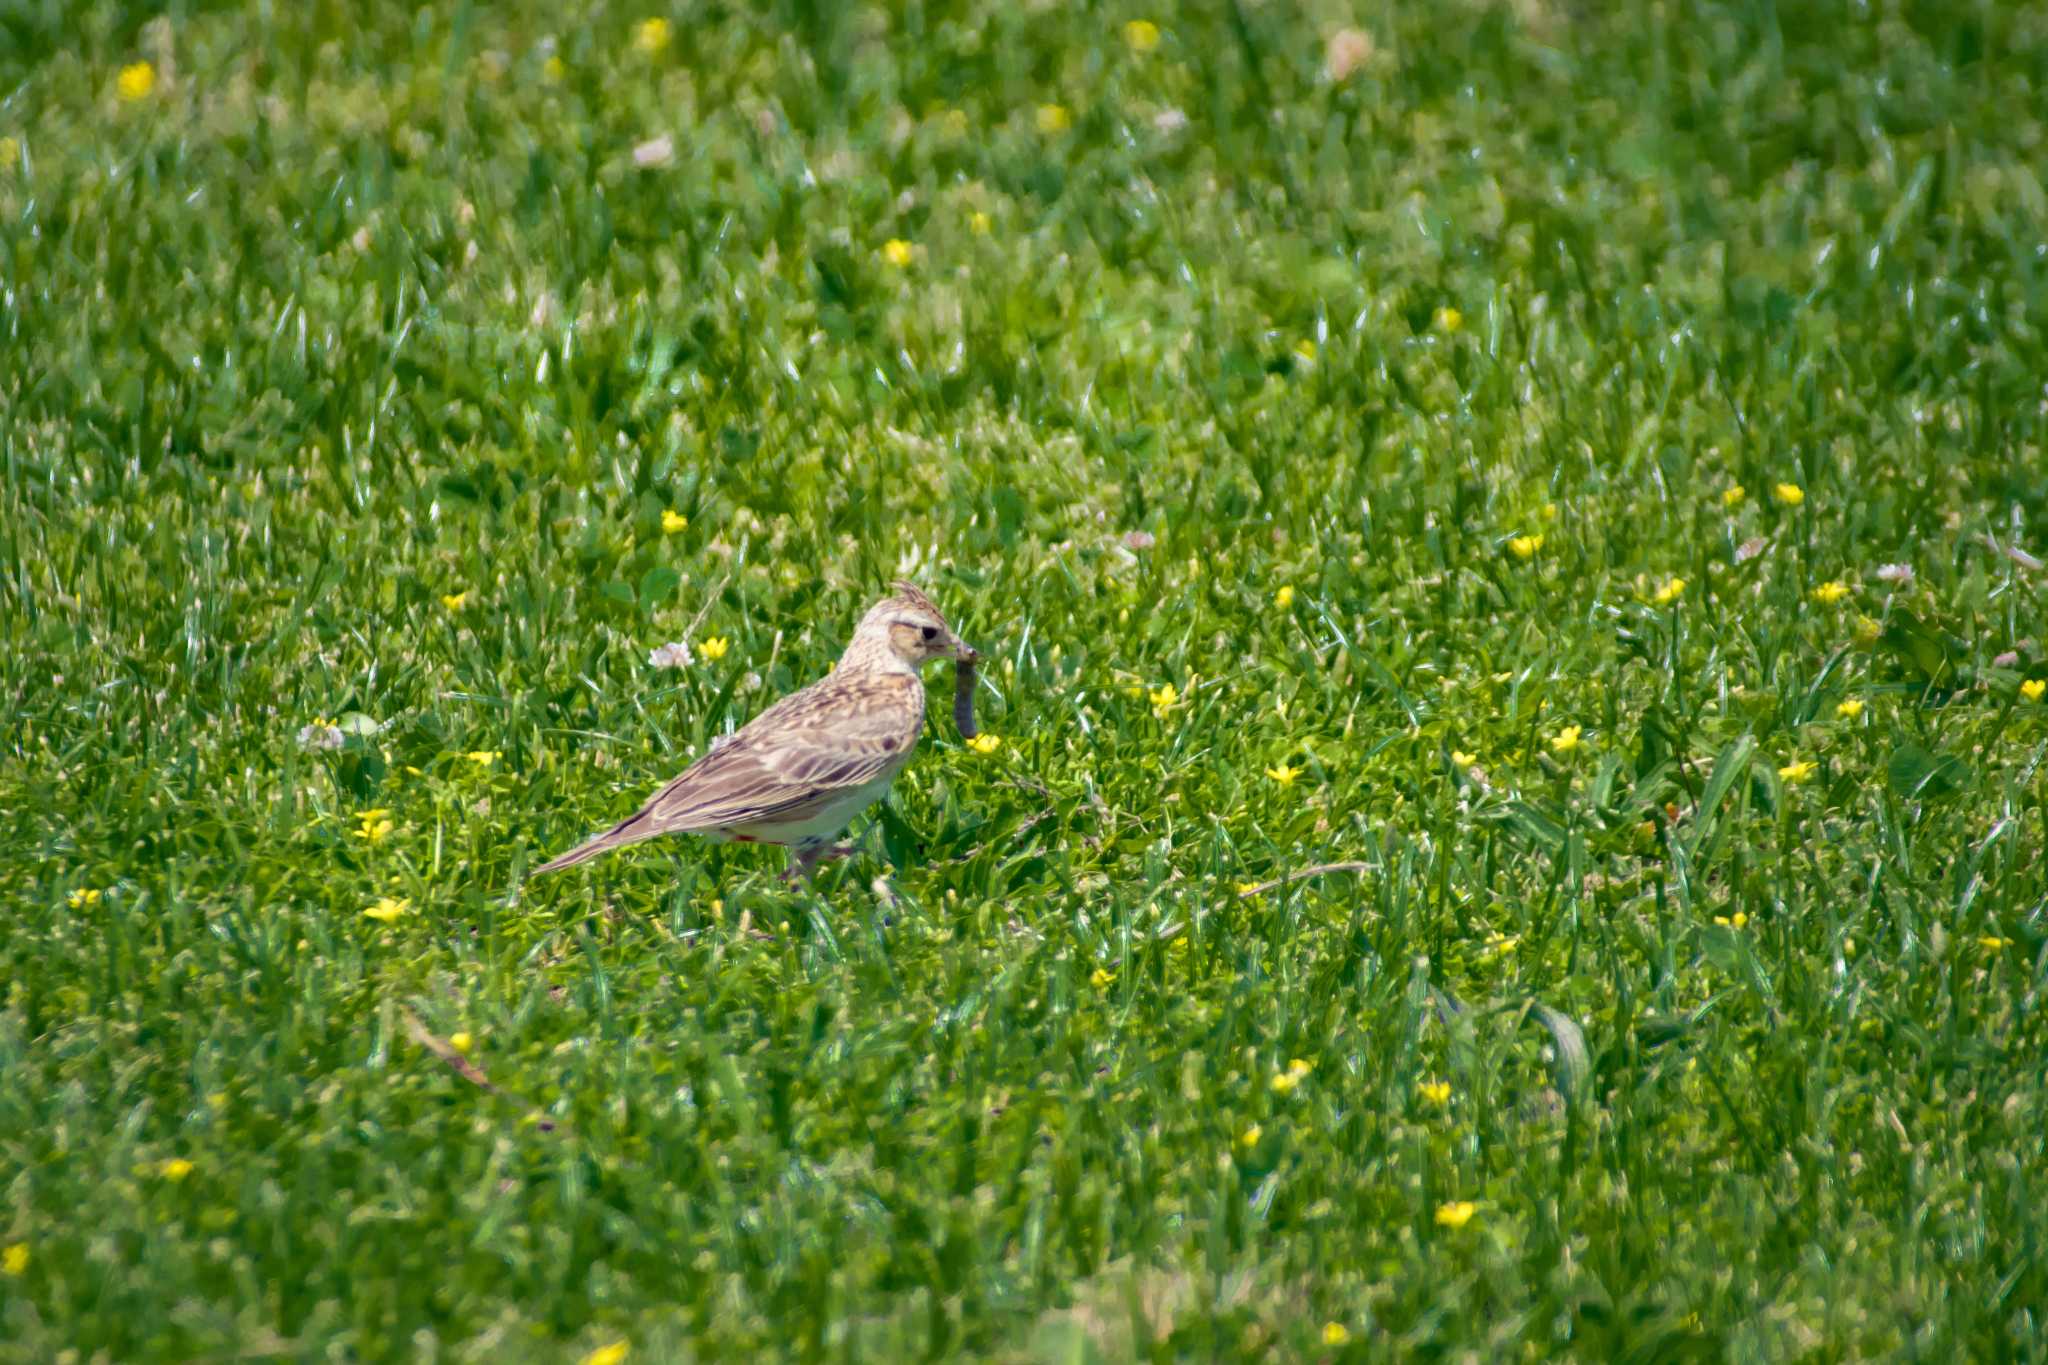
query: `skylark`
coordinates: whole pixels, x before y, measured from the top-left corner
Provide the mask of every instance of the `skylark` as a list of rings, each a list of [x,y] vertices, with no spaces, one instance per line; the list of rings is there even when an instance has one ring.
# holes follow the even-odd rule
[[[820,859],[850,854],[852,846],[832,842],[858,813],[881,798],[912,754],[923,726],[926,702],[920,668],[932,658],[947,657],[971,666],[978,655],[955,635],[931,600],[909,583],[897,582],[893,594],[868,609],[832,673],[762,712],[664,786],[640,810],[608,831],[536,869],[535,876],[578,864],[609,850],[670,833],[685,832],[725,841],[784,845],[790,849],[790,876],[807,875]]]

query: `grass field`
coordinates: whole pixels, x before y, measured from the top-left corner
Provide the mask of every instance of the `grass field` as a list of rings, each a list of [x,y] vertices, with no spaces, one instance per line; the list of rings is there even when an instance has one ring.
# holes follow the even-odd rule
[[[2033,1359],[2048,1357],[2048,773],[2048,416],[2048,9],[2037,3],[1205,3],[1186,11],[1038,6],[236,4],[13,1],[0,26],[0,1362],[235,1360]],[[922,582],[986,656],[982,753],[954,733],[938,668],[926,743],[850,859],[790,892],[777,853],[671,839],[527,884],[524,871],[621,816],[722,732],[827,668],[863,607],[897,575]]]

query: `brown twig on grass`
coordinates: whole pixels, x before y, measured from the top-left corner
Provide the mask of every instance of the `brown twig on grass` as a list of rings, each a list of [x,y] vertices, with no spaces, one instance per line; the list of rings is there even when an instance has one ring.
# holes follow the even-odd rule
[[[496,1084],[477,1066],[446,1040],[433,1034],[408,1005],[400,1004],[398,1008],[409,1036],[417,1043],[470,1083],[489,1093],[506,1099],[527,1109],[541,1131],[566,1136],[566,1126],[550,1116],[538,1106]]]
[[[1371,865],[1361,861],[1346,861],[1318,865],[1305,868],[1244,888],[1239,893],[1242,898],[1248,898],[1295,881],[1326,874],[1340,872],[1363,873],[1371,870]]]
[[[1011,840],[1015,840],[1054,814],[1050,809],[1036,812],[1015,828],[1007,832],[1005,837]],[[951,864],[962,864],[973,860],[992,846],[995,840],[991,839],[978,844],[951,859]]]

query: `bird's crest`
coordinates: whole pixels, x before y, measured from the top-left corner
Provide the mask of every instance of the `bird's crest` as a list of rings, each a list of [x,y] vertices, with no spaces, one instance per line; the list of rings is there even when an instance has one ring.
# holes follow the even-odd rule
[[[942,624],[947,624],[945,617],[936,605],[924,592],[908,581],[898,580],[892,584],[896,600],[916,609],[927,613]]]

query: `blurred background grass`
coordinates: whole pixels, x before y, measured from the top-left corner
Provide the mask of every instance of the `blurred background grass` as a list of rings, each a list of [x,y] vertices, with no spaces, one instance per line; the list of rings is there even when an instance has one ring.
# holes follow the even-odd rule
[[[77,5],[0,6],[0,810],[0,1360],[286,1357],[561,1359],[622,1342],[639,1358],[2040,1355],[2044,1176],[2041,596],[2045,10],[2036,4],[905,6]],[[989,656],[991,755],[964,751],[941,716],[858,858],[792,898],[760,851],[664,843],[516,893],[520,870],[612,819],[769,698],[820,675],[864,603],[899,573],[920,578]],[[489,1073],[496,1095],[437,1060],[406,1020]],[[1240,890],[1333,859],[1365,871]],[[648,652],[682,637],[695,663],[662,671]]]

